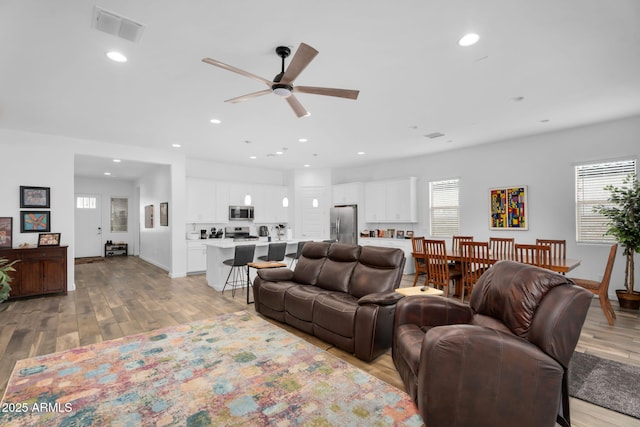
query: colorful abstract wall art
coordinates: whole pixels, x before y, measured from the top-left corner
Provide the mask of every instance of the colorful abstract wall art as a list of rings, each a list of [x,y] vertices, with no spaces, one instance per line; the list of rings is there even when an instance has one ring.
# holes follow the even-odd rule
[[[527,186],[516,186],[518,187],[495,188],[490,190],[490,229],[495,230],[528,230],[527,205]]]

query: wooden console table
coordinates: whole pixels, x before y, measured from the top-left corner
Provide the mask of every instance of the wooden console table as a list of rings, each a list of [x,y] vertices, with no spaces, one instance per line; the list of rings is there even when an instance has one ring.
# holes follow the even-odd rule
[[[30,296],[59,293],[67,294],[67,246],[52,246],[48,247],[5,249],[0,250],[0,257],[9,259],[10,261],[19,260],[14,266],[16,271],[9,273],[13,280],[9,283],[12,289],[8,299]]]

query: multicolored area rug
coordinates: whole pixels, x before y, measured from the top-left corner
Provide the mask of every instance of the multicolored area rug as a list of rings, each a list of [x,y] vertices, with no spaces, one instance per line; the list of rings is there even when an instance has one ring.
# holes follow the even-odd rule
[[[255,315],[243,311],[212,319],[136,335],[17,362],[3,398],[0,414],[0,425],[31,426],[145,425],[230,426],[364,426],[402,425],[419,427],[423,423],[411,398],[403,392]]]

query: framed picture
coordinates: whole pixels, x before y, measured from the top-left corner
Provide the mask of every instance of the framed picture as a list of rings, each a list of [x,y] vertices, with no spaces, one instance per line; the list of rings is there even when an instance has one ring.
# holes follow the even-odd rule
[[[0,217],[0,248],[12,248],[13,244],[12,239],[13,221],[13,217]]]
[[[527,198],[527,186],[518,186],[514,187],[496,188],[490,190],[490,230],[528,230],[528,218],[527,211],[528,207]]]
[[[20,208],[50,208],[50,187],[40,187],[20,186]]]
[[[123,198],[111,197],[111,203],[110,222],[111,232],[128,232],[128,198]]]
[[[154,227],[153,218],[153,205],[148,205],[143,209],[145,209],[144,213],[145,217],[145,228],[152,228]]]
[[[20,214],[21,233],[36,232],[50,232],[50,211],[21,211]]]
[[[404,239],[404,232],[405,234],[404,230],[397,230],[396,233],[396,238],[399,239]]]
[[[38,247],[45,246],[59,246],[60,244],[60,239],[61,233],[41,233],[39,234],[38,243]]]
[[[412,230],[407,230],[405,233],[405,237],[409,239],[411,239],[414,235],[414,231]]]
[[[161,203],[160,204],[160,226],[168,226],[168,202],[163,202]]]

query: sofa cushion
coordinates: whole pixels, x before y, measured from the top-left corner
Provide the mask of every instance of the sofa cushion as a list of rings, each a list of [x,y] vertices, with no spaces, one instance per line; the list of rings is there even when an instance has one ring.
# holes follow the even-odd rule
[[[347,293],[349,290],[349,283],[353,270],[357,263],[360,252],[360,246],[336,243],[333,243],[329,248],[326,260],[319,275],[316,285],[319,287],[327,290]]]
[[[356,312],[358,308],[357,299],[348,294],[335,292],[326,292],[319,294],[315,300],[313,312],[313,323],[343,337],[352,338],[354,334],[354,327]]]
[[[293,281],[301,284],[310,285],[315,285],[324,263],[329,249],[330,243],[322,242],[307,242],[304,246],[293,273]]]
[[[359,298],[372,293],[392,291],[398,287],[402,276],[402,270],[404,266],[404,253],[401,249],[370,246],[364,246],[361,251],[359,261],[354,270],[350,280],[349,289],[350,294],[357,298]]]
[[[285,281],[281,282],[276,282],[262,281],[258,289],[260,304],[268,307],[277,312],[285,312],[285,294],[287,290],[292,287],[297,287],[302,286],[292,282]]]
[[[501,321],[516,335],[526,339],[528,335],[536,310],[547,293],[556,286],[571,284],[573,283],[564,276],[542,268],[510,261],[500,261],[490,268],[483,274],[475,285],[470,300],[470,306],[474,312],[495,318]]]
[[[291,315],[298,319],[311,322],[313,317],[313,311],[314,301],[319,294],[326,292],[326,291],[318,287],[305,285],[303,286],[292,287],[285,293],[285,310]]]

